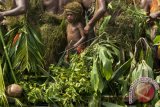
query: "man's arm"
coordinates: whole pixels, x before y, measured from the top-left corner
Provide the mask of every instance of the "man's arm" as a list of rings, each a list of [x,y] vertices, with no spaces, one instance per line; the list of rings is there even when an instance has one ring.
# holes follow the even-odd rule
[[[5,16],[15,16],[23,14],[26,12],[28,3],[28,0],[15,0],[15,5],[16,5],[14,9],[13,7],[13,9],[2,12],[0,12],[0,15]]]
[[[154,19],[160,16],[160,11],[154,12],[155,13],[150,13],[150,6],[152,1],[150,0],[141,0],[141,6],[145,11],[150,18]]]
[[[98,8],[99,7],[97,11],[95,13],[91,20],[87,23],[86,27],[84,28],[87,33],[93,26],[94,28],[94,26],[98,20],[102,17],[103,17],[104,13],[105,15],[106,9],[106,1],[104,0],[98,0],[98,6],[99,4]]]
[[[150,9],[151,0],[141,0],[141,5],[140,3],[141,8],[145,10],[145,12],[149,13]]]
[[[81,24],[79,24],[78,27],[81,37],[81,38],[78,42],[74,44],[74,47],[77,47],[83,43],[86,38],[86,37],[84,33],[83,25]]]

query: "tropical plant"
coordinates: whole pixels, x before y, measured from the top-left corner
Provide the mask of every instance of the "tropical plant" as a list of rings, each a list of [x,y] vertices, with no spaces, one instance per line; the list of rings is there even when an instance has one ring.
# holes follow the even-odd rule
[[[40,38],[34,29],[28,23],[23,26],[19,26],[11,30],[4,36],[1,35],[1,40],[4,50],[3,56],[0,65],[0,69],[0,77],[2,84],[0,88],[2,97],[3,98],[0,103],[2,104],[8,105],[4,92],[5,89],[3,80],[7,83],[9,81],[5,81],[6,74],[10,74],[9,70],[11,71],[13,79],[17,80],[24,89],[24,98],[28,105],[33,104],[43,103],[47,103],[50,105],[55,105],[58,107],[79,107],[77,106],[86,107],[86,106],[93,107],[116,107],[127,106],[123,100],[128,96],[129,90],[131,83],[138,78],[143,77],[149,77],[153,78],[157,76],[157,81],[160,80],[158,76],[154,74],[153,57],[152,48],[150,40],[148,37],[148,29],[146,21],[148,17],[147,17],[145,12],[139,8],[135,0],[112,0],[108,5],[111,15],[104,18],[98,32],[97,33],[98,35],[92,43],[91,45],[86,48],[84,52],[79,55],[73,55],[70,62],[69,67],[63,67],[60,62],[58,65],[51,65],[49,71],[45,72],[43,64],[42,51],[43,46]],[[155,98],[151,103],[144,105],[146,106],[150,104],[150,105],[154,106],[158,93]],[[159,44],[159,36],[157,36],[154,41],[155,45]],[[60,34],[64,32],[59,32],[60,29],[51,33]],[[42,31],[45,30],[45,25],[41,28]],[[144,106],[138,103],[137,103],[138,106]],[[15,100],[20,104],[18,99]],[[62,24],[59,28],[63,28]],[[16,78],[13,76],[16,75]],[[23,75],[23,78],[20,77]]]
[[[0,84],[1,82],[0,89],[0,106],[9,107],[8,101],[6,96],[5,93],[5,84],[3,76],[2,65],[1,67],[2,61],[0,58]]]

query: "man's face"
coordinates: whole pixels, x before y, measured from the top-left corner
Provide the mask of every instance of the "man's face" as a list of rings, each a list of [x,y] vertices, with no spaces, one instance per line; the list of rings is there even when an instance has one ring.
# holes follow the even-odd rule
[[[54,4],[54,3],[57,4],[56,2],[59,2],[56,0],[43,0],[43,4],[44,6],[48,6]]]

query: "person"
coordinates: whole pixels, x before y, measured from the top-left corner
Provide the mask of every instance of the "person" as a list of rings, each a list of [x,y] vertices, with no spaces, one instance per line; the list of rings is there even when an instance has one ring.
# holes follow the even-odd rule
[[[70,1],[68,0],[43,0],[43,5],[46,11],[51,13],[54,14],[63,14],[64,9],[64,5],[68,3]]]
[[[72,2],[68,3],[65,7],[65,11],[67,22],[68,22],[67,27],[67,38],[68,44],[66,49],[67,51],[65,58],[66,58],[66,61],[68,61],[69,55],[72,50],[72,52],[75,51],[78,53],[79,53],[84,49],[84,45],[83,42],[84,42],[86,37],[84,33],[84,26],[81,20],[82,20],[83,9],[80,3],[76,2]]]
[[[149,17],[149,20],[147,20],[149,26],[150,32],[150,36],[152,43],[153,41],[158,33],[159,35],[160,33],[159,25],[160,11],[160,1],[158,0],[141,0],[141,6]],[[154,63],[154,68],[159,69],[160,67],[160,53],[159,55],[160,51],[160,48],[159,43],[158,45],[154,45],[154,61],[155,65]]]
[[[85,33],[88,34],[95,26],[98,21],[103,17],[104,17],[105,13],[106,13],[107,9],[106,7],[108,3],[107,0],[81,0],[81,2],[85,10],[85,13],[88,18],[88,20],[85,27],[84,28]],[[98,28],[97,26],[96,29]]]
[[[53,13],[59,14],[63,14],[64,8],[65,5],[70,2],[75,1],[80,2],[84,9],[84,12],[88,17],[89,20],[88,21],[86,24],[86,26],[84,28],[85,33],[89,33],[90,29],[91,31],[92,29],[99,20],[103,17],[106,12],[107,8],[106,7],[108,2],[106,1],[108,0],[43,0],[43,2],[47,10]]]
[[[40,66],[43,68],[44,68],[43,57],[42,58],[43,53],[42,48],[43,46],[41,42],[41,36],[37,30],[38,30],[38,25],[36,25],[38,22],[39,21],[34,19],[36,18],[39,19],[38,15],[40,10],[40,1],[32,0],[4,0],[5,10],[0,12],[0,20],[2,25],[3,23],[6,27],[8,31],[6,32],[8,32],[12,31],[12,33],[10,33],[5,44],[9,46],[8,52],[10,57],[11,62],[13,65],[13,69],[17,69],[24,72],[27,71],[33,72],[39,74],[41,73],[35,71],[39,71],[40,68],[37,67]],[[20,57],[18,54],[21,54],[21,59]],[[16,46],[16,50],[14,51],[13,51],[15,48]],[[32,58],[34,57],[32,56],[38,56],[36,57]],[[26,58],[28,60],[23,60]],[[13,31],[12,30],[12,29],[16,29]],[[37,51],[32,51],[35,50]],[[33,14],[34,12],[34,16]]]
[[[4,25],[2,28],[2,25],[6,22],[5,17],[8,16],[15,16],[23,14],[27,11],[27,6],[28,0],[11,0],[13,1],[7,0],[0,0],[0,18],[1,28],[5,29],[3,28],[5,27],[6,28]],[[13,3],[12,8],[13,6],[14,8],[7,10],[5,10],[7,6],[8,9],[8,6],[10,7],[12,6],[9,6],[10,5]],[[2,30],[2,31],[4,35],[4,31],[6,34],[6,31]],[[2,49],[1,49],[0,54],[2,54]],[[1,46],[3,45],[1,45],[0,48],[2,48]],[[12,3],[10,3],[11,1]]]
[[[157,20],[159,19],[160,13],[160,1],[158,0],[141,0],[141,6],[146,12],[146,13],[149,17],[149,21],[148,21],[151,28],[151,30],[150,37],[152,41],[155,37],[158,30],[158,25]]]
[[[87,46],[89,46],[92,42],[98,33],[97,31],[99,30],[101,22],[101,19],[104,17],[107,10],[107,7],[106,9],[108,2],[107,0],[78,0],[82,5],[84,9],[84,11],[83,16],[85,17],[84,21],[85,19],[85,24],[84,31],[86,35],[87,33]]]
[[[23,14],[27,11],[28,1],[29,0],[12,0],[13,5],[12,3],[12,6],[13,8],[9,10],[7,10],[0,12],[0,21],[2,21],[3,20],[5,16],[15,16]],[[3,3],[10,2],[11,2],[10,0],[2,0]],[[11,3],[7,3],[10,4],[11,4]]]

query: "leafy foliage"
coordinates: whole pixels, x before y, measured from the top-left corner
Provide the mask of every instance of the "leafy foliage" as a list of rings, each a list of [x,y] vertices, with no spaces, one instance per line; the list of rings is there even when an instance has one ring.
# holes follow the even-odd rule
[[[4,81],[2,68],[1,63],[2,65],[2,61],[0,58],[0,85],[1,83],[0,88],[0,106],[2,106],[9,107],[9,106],[6,95],[5,94],[5,85]]]
[[[36,73],[34,72],[38,71],[37,74],[40,72],[38,69],[43,68],[44,68],[43,65],[42,48],[43,45],[42,44],[38,34],[36,32],[31,26],[27,25],[20,29],[19,28],[18,34],[19,36],[16,40],[14,36],[10,35],[13,39],[10,39],[10,40],[7,45],[9,49],[9,55],[11,59],[12,65],[14,70],[18,72],[16,73],[21,73],[25,71],[26,69],[29,73],[30,72]]]
[[[4,36],[5,41],[8,38],[7,44],[6,51],[9,56],[9,59],[12,65],[8,70],[8,63],[6,59],[7,55],[3,55],[2,66],[4,75],[10,71],[12,67],[15,74],[18,74],[17,78],[22,81],[20,83],[23,87],[25,91],[25,97],[27,103],[35,103],[33,104],[43,103],[54,104],[61,107],[75,107],[79,106],[84,107],[88,106],[91,107],[102,107],[100,106],[108,107],[112,106],[118,107],[122,107],[119,105],[125,105],[123,100],[117,96],[122,96],[124,97],[128,95],[128,91],[132,81],[140,77],[146,76],[149,77],[154,78],[152,49],[150,45],[151,43],[147,41],[148,37],[146,22],[147,17],[145,12],[140,9],[137,6],[135,2],[123,0],[112,0],[109,5],[110,12],[113,13],[109,16],[104,18],[97,34],[99,34],[89,47],[88,46],[84,52],[79,55],[73,55],[70,63],[68,68],[60,66],[55,65],[51,65],[49,72],[45,72],[43,62],[42,46],[40,35],[30,26],[28,24],[22,27],[16,28],[13,29]],[[56,35],[55,39],[51,42],[57,43],[59,42],[55,42],[64,32],[60,32],[61,29],[57,29],[65,27],[62,26],[55,28],[55,32],[53,32],[49,25],[45,25],[40,28],[44,35],[52,33]],[[113,100],[109,98],[107,101],[102,97],[107,94],[110,97],[114,96],[117,97]],[[158,35],[154,42],[157,45],[159,39]],[[2,93],[4,96],[4,87],[2,87]],[[4,79],[1,73],[1,77],[2,83]],[[24,79],[19,77],[23,75]],[[4,104],[5,100],[2,101]],[[56,50],[56,45],[54,45]],[[145,37],[147,38],[140,38]]]
[[[53,79],[53,83],[51,82],[49,83],[49,87],[46,91],[47,101],[48,103],[52,103],[55,102],[62,106],[64,106],[66,107],[81,104],[79,105],[83,106],[87,104],[87,97],[91,96],[93,91],[92,86],[91,88],[90,78],[90,74],[87,68],[87,66],[84,61],[77,56],[74,56],[73,60],[74,60],[74,62],[72,63],[71,67],[67,69],[65,68],[55,67],[53,64],[50,68],[51,72],[51,78]],[[79,60],[79,62],[76,62],[75,60]]]

